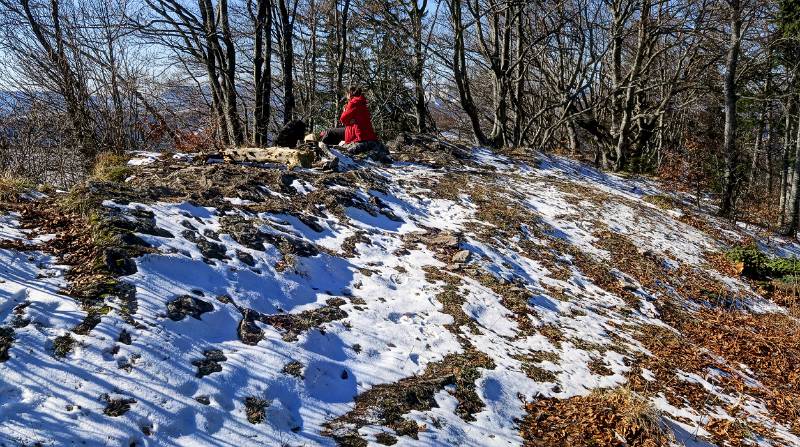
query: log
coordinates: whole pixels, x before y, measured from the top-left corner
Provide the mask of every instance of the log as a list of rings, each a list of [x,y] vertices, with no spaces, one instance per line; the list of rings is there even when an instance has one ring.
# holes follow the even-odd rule
[[[276,146],[275,147],[259,148],[250,148],[246,147],[225,149],[223,152],[225,158],[231,161],[266,163],[275,163],[286,164],[289,169],[298,166],[306,168],[311,167],[315,159],[314,151],[296,149]]]

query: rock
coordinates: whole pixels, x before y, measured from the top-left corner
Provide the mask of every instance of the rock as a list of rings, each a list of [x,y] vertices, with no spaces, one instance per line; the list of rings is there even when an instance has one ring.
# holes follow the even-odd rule
[[[461,250],[456,253],[452,256],[451,261],[454,263],[465,263],[469,260],[471,256],[471,252],[468,250]]]
[[[239,339],[244,343],[248,345],[256,345],[263,339],[264,333],[262,329],[254,322],[259,317],[257,313],[249,309],[245,309],[242,313],[242,319],[238,327],[238,331]]]
[[[127,232],[127,231],[114,236],[115,241],[122,245],[136,246],[148,248],[153,246],[138,236],[131,232]]]
[[[185,239],[191,242],[197,243],[200,239],[198,233],[195,231],[187,229],[181,232],[181,236]]]
[[[204,354],[203,354],[207,359],[218,362],[226,361],[227,359],[223,353],[222,350],[216,349],[212,349],[204,352]]]
[[[317,233],[320,233],[324,231],[324,227],[318,223],[317,218],[311,215],[304,214],[300,213],[292,213],[297,219]]]
[[[210,405],[210,400],[209,396],[205,395],[199,395],[201,396],[196,396],[195,399],[198,402],[204,405]]]
[[[430,238],[430,243],[434,245],[451,248],[457,247],[459,243],[459,239],[455,235],[448,233],[442,233],[431,239]]]
[[[115,247],[111,247],[104,250],[102,256],[102,261],[107,270],[113,274],[124,276],[136,273],[138,270],[134,261],[126,251]]]
[[[14,340],[14,332],[11,328],[5,327],[0,327],[0,362],[3,362],[9,359],[8,352]]]
[[[222,367],[219,363],[226,361],[227,359],[221,350],[217,349],[212,349],[204,352],[203,354],[205,358],[203,359],[192,361],[192,365],[196,366],[198,370],[197,371],[196,376],[200,378],[213,373],[222,371]]]
[[[208,228],[207,228],[203,230],[203,235],[209,239],[219,242],[221,240],[220,239],[217,233],[212,230]]]
[[[199,320],[201,315],[214,310],[214,306],[210,303],[201,299],[189,295],[185,295],[167,303],[167,316],[174,321],[179,321],[185,318],[187,315]]]
[[[196,243],[201,253],[205,258],[212,259],[229,259],[226,254],[226,248],[224,245],[213,242],[206,239],[200,238]]]
[[[260,251],[264,251],[264,233],[258,230],[252,222],[237,216],[223,218],[222,223],[224,231],[232,237],[235,241],[244,246],[253,250]]]
[[[277,247],[284,255],[289,254],[302,257],[309,257],[319,255],[319,250],[315,245],[302,239],[280,234],[272,234],[262,233],[263,240]]]
[[[123,329],[120,333],[118,337],[118,342],[127,345],[131,345],[132,341],[132,339],[131,335],[127,330]]]
[[[170,232],[157,226],[154,215],[151,211],[140,209],[131,209],[126,215],[121,211],[109,211],[109,215],[105,219],[104,224],[117,229],[127,230],[129,232],[139,233],[168,238],[174,237]]]
[[[243,251],[237,249],[236,254],[237,258],[243,263],[251,267],[255,266],[256,262],[252,255]]]

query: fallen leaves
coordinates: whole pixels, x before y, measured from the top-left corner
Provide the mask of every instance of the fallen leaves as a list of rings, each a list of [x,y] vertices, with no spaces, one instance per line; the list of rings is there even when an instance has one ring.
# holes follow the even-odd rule
[[[672,439],[659,414],[646,399],[624,387],[611,390],[597,390],[586,396],[579,396],[567,399],[550,398],[534,400],[526,405],[528,415],[522,423],[521,431],[526,447],[563,446],[595,446],[664,447],[669,446]]]

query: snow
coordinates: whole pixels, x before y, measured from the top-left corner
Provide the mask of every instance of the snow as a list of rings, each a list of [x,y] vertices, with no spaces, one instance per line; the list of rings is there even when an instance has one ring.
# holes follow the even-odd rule
[[[157,161],[161,158],[162,154],[158,152],[140,151],[133,151],[132,153],[133,157],[129,159],[127,164],[130,166],[143,166],[155,163]]]
[[[567,277],[557,276],[520,247],[525,243],[547,250],[549,242],[534,237],[532,227],[543,223],[551,234],[599,261],[612,261],[595,236],[599,225],[659,254],[675,266],[704,268],[703,253],[719,249],[719,241],[679,221],[680,213],[659,211],[642,199],[649,194],[663,194],[652,181],[622,179],[561,158],[541,155],[536,168],[478,148],[472,159],[507,176],[510,192],[506,198],[537,215],[539,222],[520,222],[521,233],[510,240],[486,240],[475,233],[477,207],[466,191],[455,200],[430,197],[430,186],[448,173],[413,164],[369,168],[390,180],[388,191],[360,190],[362,200],[379,199],[387,208],[373,213],[358,207],[347,207],[344,218],[330,214],[316,220],[322,231],[315,231],[294,215],[247,211],[252,202],[236,197],[224,197],[232,212],[185,202],[102,203],[127,215],[135,210],[153,213],[156,225],[174,237],[137,234],[156,251],[135,259],[138,272],[120,279],[136,289],[137,307],[132,325],[115,299],[89,336],[71,333],[77,345],[63,360],[52,354],[53,339],[71,331],[87,315],[76,300],[64,295],[66,267],[44,252],[0,249],[0,326],[12,323],[14,307],[27,302],[24,314],[32,323],[16,330],[9,361],[0,363],[0,442],[69,445],[81,440],[96,445],[336,445],[322,433],[327,422],[352,410],[354,397],[374,387],[422,374],[428,366],[464,349],[465,343],[491,357],[495,368],[480,368],[474,387],[484,406],[469,422],[456,415],[458,401],[449,387],[435,392],[436,407],[405,416],[425,426],[417,439],[400,435],[397,445],[521,446],[518,421],[525,417],[524,402],[539,397],[585,396],[595,389],[625,386],[631,355],[617,350],[612,334],[624,324],[662,324],[651,301],[656,299],[629,277],[641,302],[638,309],[588,279],[564,253]],[[516,284],[528,297],[530,327],[553,326],[564,338],[558,344],[538,331],[528,332],[496,291],[465,274],[458,289],[463,311],[475,324],[449,331],[453,320],[437,297],[446,285],[426,279],[426,268],[445,269],[435,250],[420,243],[410,248],[403,236],[431,228],[464,234],[458,249],[472,253],[468,267],[478,269],[503,284]],[[256,346],[243,344],[237,336],[241,306],[268,315],[318,310],[331,298],[342,298],[347,318],[313,328],[288,341],[276,327],[258,322],[265,336]],[[316,256],[294,258],[287,269],[275,268],[283,254],[269,243],[262,251],[243,246],[224,230],[223,217],[238,217],[259,223],[261,232],[295,237],[324,249]],[[673,406],[661,394],[651,400],[682,444],[705,446],[707,414]],[[210,303],[214,310],[175,322],[166,317],[166,303],[186,294]],[[46,235],[31,241],[20,228],[19,213],[0,214],[0,240],[24,241],[33,247],[49,239]],[[753,419],[770,426],[788,442],[798,442],[788,430],[774,422],[759,400],[749,398],[744,409]],[[200,378],[193,363],[211,348],[223,351],[222,370]],[[227,258],[208,260],[186,231],[198,237],[217,236]],[[268,402],[266,422],[252,425],[246,417],[244,400],[252,395]],[[713,384],[714,371],[706,377],[684,372],[676,378],[698,384],[725,403],[733,398]],[[136,399],[127,413],[113,418],[104,414],[105,397]],[[543,353],[554,359],[535,362],[553,380],[537,380],[525,374],[526,356]],[[594,187],[609,197],[599,202],[578,195],[562,185]],[[353,257],[339,255],[347,238],[362,233],[369,243],[358,242]],[[134,167],[154,163],[162,154],[140,152],[128,163]],[[750,310],[766,312],[781,310],[771,302],[750,300]],[[367,425],[359,430],[373,444],[385,427]],[[301,377],[285,374],[282,368],[294,360],[305,366]],[[311,183],[297,179],[290,185],[303,196],[315,190]],[[752,294],[742,281],[721,277],[730,289]],[[617,334],[631,349],[650,355],[627,334]],[[602,376],[589,367],[598,361],[611,372]],[[116,342],[123,330],[133,335],[130,345]],[[753,379],[746,366],[733,365],[744,378]],[[656,381],[653,371],[641,369],[644,380]],[[252,266],[241,261],[236,253],[250,254]],[[800,252],[788,244],[774,250]],[[570,300],[562,300],[551,291],[558,290]],[[208,406],[197,401],[207,396]],[[726,417],[718,407],[716,417]]]

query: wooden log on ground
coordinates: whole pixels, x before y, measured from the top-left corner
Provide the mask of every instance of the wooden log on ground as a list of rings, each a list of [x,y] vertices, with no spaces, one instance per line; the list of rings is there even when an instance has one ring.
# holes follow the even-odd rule
[[[315,159],[314,151],[297,149],[275,146],[277,147],[257,148],[230,148],[223,151],[225,158],[231,161],[265,163],[273,163],[286,164],[288,168],[299,166],[306,168],[311,167]]]

